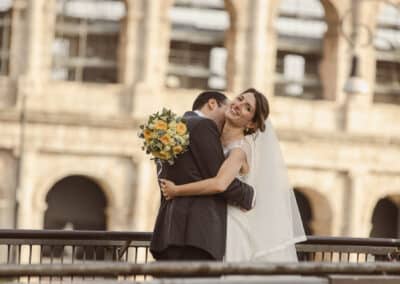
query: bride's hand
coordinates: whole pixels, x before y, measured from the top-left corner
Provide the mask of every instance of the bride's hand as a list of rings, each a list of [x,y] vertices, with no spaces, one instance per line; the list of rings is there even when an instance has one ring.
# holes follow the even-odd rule
[[[162,193],[164,197],[168,200],[172,199],[177,196],[177,186],[171,181],[164,179],[160,179],[160,184]]]

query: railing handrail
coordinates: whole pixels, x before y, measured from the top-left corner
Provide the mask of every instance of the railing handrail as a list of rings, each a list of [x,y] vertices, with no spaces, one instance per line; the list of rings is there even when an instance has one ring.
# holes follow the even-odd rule
[[[18,229],[0,229],[0,239],[55,239],[78,240],[88,240],[92,239],[101,240],[126,240],[147,241],[151,240],[152,232],[113,231],[100,231],[78,230],[40,230]],[[317,244],[359,246],[396,246],[400,247],[400,239],[380,238],[366,238],[344,237],[318,236],[307,236],[307,240],[299,244]]]
[[[400,239],[386,238],[371,238],[349,237],[344,237],[322,236],[307,236],[307,240],[301,243],[306,244],[320,244],[339,245],[358,246],[356,245],[363,246],[400,246]]]
[[[146,241],[150,241],[151,237],[151,232],[141,232],[119,231],[107,231],[85,230],[45,230],[9,229],[0,229],[0,239],[8,239],[12,238],[23,239],[57,239],[80,240],[88,240],[92,239],[101,240],[129,240]]]
[[[205,277],[226,275],[319,275],[319,276],[336,274],[345,275],[400,275],[400,263],[383,262],[355,263],[337,263],[315,262],[281,263],[264,263],[258,262],[237,263],[215,262],[158,262],[143,264],[124,263],[112,262],[101,262],[103,263],[80,264],[40,264],[4,265],[0,266],[0,277],[43,276],[114,276],[123,275],[127,276],[131,275],[172,276],[200,276]]]

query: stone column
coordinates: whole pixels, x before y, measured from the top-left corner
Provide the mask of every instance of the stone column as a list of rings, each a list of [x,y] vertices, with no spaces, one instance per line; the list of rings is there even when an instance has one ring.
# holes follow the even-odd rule
[[[349,69],[350,70],[352,61],[351,58],[354,54],[358,59],[358,77],[362,78],[368,83],[369,91],[363,94],[347,94],[346,103],[351,107],[357,108],[360,106],[366,107],[370,106],[372,102],[375,77],[375,55],[373,42],[373,38],[375,21],[370,19],[375,19],[375,15],[379,5],[373,1],[373,2],[356,0],[352,2],[350,20],[351,18],[351,26],[352,34],[348,35],[350,50],[349,59],[347,60]],[[350,71],[347,74],[346,80],[349,77]]]
[[[162,63],[163,59],[159,57],[159,51],[163,44],[170,44],[161,41],[162,38],[160,37],[162,29],[161,17],[162,13],[161,9],[162,5],[161,1],[156,1],[146,1],[145,9],[146,13],[144,29],[144,47],[145,51],[144,54],[146,59],[143,63],[143,81],[150,85],[154,88],[159,88],[164,81],[164,78],[157,68],[158,64]]]
[[[344,217],[343,223],[345,224],[344,229],[345,227],[344,235],[354,237],[368,237],[371,227],[370,220],[365,220],[365,196],[366,192],[365,187],[365,180],[368,173],[368,169],[352,169],[348,174],[349,181],[347,193],[345,201],[345,209],[348,213],[343,215]]]
[[[47,44],[51,44],[46,39],[49,34],[47,29],[48,19],[53,19],[53,17],[48,17],[55,13],[54,6],[55,0],[47,1],[49,0],[29,0],[28,13],[27,33],[28,37],[27,44],[27,49],[28,53],[27,62],[26,76],[32,80],[36,81],[37,80],[43,79],[45,74],[44,69],[48,63],[48,57],[52,55],[47,53],[51,50],[51,46],[48,47]]]
[[[11,41],[10,52],[10,63],[9,65],[10,69],[9,76],[14,79],[18,77],[25,70],[26,66],[26,50],[24,45],[25,41],[26,34],[24,34],[26,22],[25,24],[26,18],[25,16],[28,5],[27,0],[13,0],[12,21]]]
[[[369,118],[369,110],[372,105],[375,76],[375,55],[373,42],[374,26],[374,16],[378,8],[378,4],[373,1],[353,1],[352,9],[350,14],[352,34],[348,35],[349,43],[349,52],[347,61],[348,71],[345,79],[348,84],[350,76],[350,68],[352,68],[352,56],[357,56],[356,75],[356,79],[352,82],[362,81],[367,84],[368,90],[362,93],[348,93],[345,98],[343,112],[343,127],[345,131],[352,132],[363,132],[364,128],[360,128]]]
[[[349,48],[346,38],[341,34],[341,30],[346,31],[351,30],[350,7],[350,2],[335,6],[334,4],[327,1],[321,1],[324,7],[325,15],[325,19],[327,26],[327,30],[323,37],[322,56],[323,56],[319,67],[319,70],[323,86],[323,98],[328,100],[335,101],[339,103],[343,103],[345,95],[343,91],[343,88],[345,81],[348,77],[347,67]]]
[[[138,49],[140,47],[138,42],[141,41],[140,34],[140,23],[144,16],[143,11],[143,5],[144,5],[142,1],[129,0],[125,1],[126,5],[126,14],[125,18],[121,24],[122,28],[120,32],[120,42],[119,71],[119,81],[123,84],[130,86],[137,80],[138,73],[141,71],[137,68],[135,63],[140,53]]]
[[[107,229],[112,230],[130,230],[132,221],[135,216],[134,212],[136,207],[135,203],[137,199],[135,189],[136,189],[137,169],[135,161],[127,157],[119,157],[109,163],[115,165],[113,170],[110,170],[108,175],[103,178],[104,185],[107,186],[107,207],[106,211],[107,219]],[[138,201],[142,203],[142,200]]]
[[[0,151],[0,177],[1,181],[0,188],[0,228],[7,229],[14,228],[15,214],[15,197],[17,169],[17,161],[15,157],[9,152],[4,151]]]
[[[228,88],[234,92],[239,92],[250,87],[254,87],[269,94],[272,94],[275,65],[275,31],[273,27],[273,23],[276,11],[276,7],[277,3],[273,1],[255,0],[250,1],[236,1],[234,8],[235,18],[232,22],[232,25],[227,44],[230,54],[228,58],[228,71],[229,75]],[[241,12],[242,11],[247,11],[247,13]]]
[[[244,89],[244,67],[246,63],[246,58],[245,54],[246,50],[246,37],[248,30],[248,19],[247,21],[248,14],[244,12],[240,13],[237,11],[247,11],[248,9],[249,1],[238,0],[234,1],[226,1],[225,5],[230,17],[230,27],[226,34],[225,45],[227,49],[227,83],[227,90],[236,93],[243,89]]]
[[[19,77],[18,86],[18,107],[21,111],[24,114],[29,107],[29,100],[35,100],[35,97],[40,95],[43,87],[43,82],[48,79],[50,69],[51,57],[51,42],[50,40],[53,36],[52,30],[55,14],[55,0],[28,0],[27,10],[26,37],[26,67],[24,76]],[[17,228],[42,228],[43,224],[43,215],[46,208],[45,200],[40,206],[40,208],[34,208],[32,198],[34,186],[34,169],[36,161],[34,146],[28,144],[29,138],[26,137],[26,132],[28,128],[25,125],[25,114],[21,116],[21,120],[20,131],[22,132],[21,139],[18,152],[20,163],[17,192],[17,196],[19,204]]]
[[[152,161],[147,156],[141,158],[139,162],[137,177],[138,179],[136,189],[136,200],[134,206],[135,206],[132,223],[132,230],[152,230],[154,225],[155,218],[158,210],[160,197],[160,192],[158,186],[156,171],[154,162]]]
[[[137,69],[138,79],[135,89],[135,94],[133,100],[133,116],[139,117],[154,110],[155,105],[149,104],[148,101],[158,102],[158,105],[162,105],[163,98],[161,89],[163,88],[168,60],[167,52],[169,48],[170,37],[169,34],[170,29],[169,16],[169,10],[172,4],[171,0],[166,1],[146,0],[141,4],[144,12],[143,17],[143,23],[141,27],[140,46],[141,54],[136,56],[135,68]]]
[[[268,42],[267,41],[267,28],[269,20],[268,17],[268,12],[269,6],[267,1],[256,0],[252,2],[250,9],[249,25],[251,28],[249,32],[247,57],[249,61],[248,69],[247,76],[245,80],[249,86],[264,90],[264,84],[266,77],[266,69],[267,61],[266,54]]]
[[[54,37],[55,7],[55,0],[28,0],[27,11],[26,35],[23,35],[27,38],[26,42],[26,46],[24,49],[25,54],[24,75],[18,78],[17,103],[19,108],[22,109],[28,108],[30,100],[34,100],[34,97],[40,95],[42,92],[44,82],[50,78],[52,54],[51,55],[52,41]]]
[[[17,227],[20,229],[42,229],[44,220],[44,214],[47,208],[46,200],[40,200],[40,202],[35,202],[36,195],[34,197],[35,181],[35,167],[37,167],[38,159],[37,161],[36,154],[33,149],[26,149],[23,154],[21,161],[20,175],[19,180],[19,186],[17,189],[17,196],[19,204],[18,217],[18,222]]]

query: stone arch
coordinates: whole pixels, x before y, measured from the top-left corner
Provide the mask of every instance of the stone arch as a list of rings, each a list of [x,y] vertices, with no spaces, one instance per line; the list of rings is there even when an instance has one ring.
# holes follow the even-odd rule
[[[235,32],[232,28],[233,21],[236,21],[237,17],[238,6],[241,5],[240,1],[227,0],[223,0],[224,8],[228,16],[229,22],[229,27],[225,30],[225,34],[224,39],[221,46],[225,47],[227,52],[227,56],[225,68],[225,79],[226,83],[223,89],[230,90],[231,75],[233,74],[234,66],[232,63],[232,54],[234,51],[235,40],[234,39]],[[172,36],[171,22],[168,16],[168,13],[173,6],[175,2],[174,0],[169,0],[162,4],[163,11],[161,17],[161,22],[164,19],[168,19],[168,32],[169,36],[167,42],[165,43],[167,46],[165,55],[166,59],[166,65],[167,67],[170,63],[171,50],[174,48],[171,48]],[[208,89],[219,89],[220,87],[213,86],[209,86],[208,83],[203,82],[203,83],[198,85],[203,87],[191,86],[187,86],[179,87],[179,78],[184,76],[178,76],[175,74],[169,74],[174,76],[168,76],[168,72],[166,70],[163,78],[166,83],[162,84],[168,88],[168,86],[173,89],[178,88],[189,89],[193,88]],[[213,79],[211,75],[211,77],[205,79]],[[220,47],[219,43],[217,46]],[[210,69],[213,67],[209,67]],[[192,77],[195,79],[199,79]]]
[[[321,3],[324,9],[325,17],[325,21],[327,25],[327,29],[323,37],[322,57],[320,62],[319,71],[322,82],[322,86],[323,98],[331,100],[339,100],[343,84],[346,77],[345,66],[339,58],[345,53],[345,49],[347,46],[341,38],[340,31],[340,12],[337,1],[327,0],[320,0]]]
[[[121,61],[121,54],[122,33],[127,13],[127,6],[125,0],[120,0],[108,3],[108,6],[104,6],[103,3],[77,3],[66,1],[53,0],[48,2],[52,5],[52,23],[54,27],[52,34],[52,39],[53,47],[50,51],[51,63],[50,61],[51,70],[50,75],[51,79],[56,80],[79,82],[106,83],[120,83],[122,78],[121,74],[122,70],[120,65]],[[97,9],[103,10],[107,9],[107,16],[100,13],[92,12]],[[65,22],[70,27],[68,33],[65,32]],[[74,57],[80,57],[79,65],[75,63]],[[92,7],[78,6],[79,5],[97,5],[96,8]],[[92,32],[93,28],[101,31],[99,32]],[[94,64],[92,62],[94,58],[98,62]],[[58,9],[59,5],[63,7],[61,10]],[[63,9],[67,7],[70,9]]]
[[[372,8],[376,8],[373,12],[373,16],[372,18],[371,16],[369,28],[370,27],[372,31],[372,35],[375,36],[380,14],[382,13],[386,5],[389,9],[393,9],[397,10],[397,15],[400,14],[400,0],[392,0],[394,1],[388,0],[384,0],[382,1],[376,1],[378,2],[373,4],[377,5]]]
[[[225,9],[228,13],[231,20],[232,21],[236,21],[237,19],[236,14],[237,16],[237,12],[241,10],[241,6],[243,1],[227,0],[223,0],[225,5]],[[168,14],[170,9],[174,4],[175,0],[164,0],[162,6],[163,4],[162,17],[164,18],[168,18]],[[127,1],[129,0],[124,0]]]
[[[96,174],[89,171],[72,171],[68,169],[62,169],[49,175],[39,184],[37,189],[33,196],[32,202],[32,206],[35,212],[40,212],[39,214],[43,215],[47,208],[46,197],[51,188],[59,181],[66,177],[71,176],[84,176],[98,184],[101,189],[106,197],[107,203],[106,212],[105,210],[106,218],[106,224],[110,225],[111,214],[114,209],[118,207],[114,190],[113,191],[110,183],[105,179],[96,175]]]
[[[371,220],[371,224],[370,237],[393,238],[399,238],[399,215],[400,195],[396,196],[387,196],[381,199],[377,202],[372,215]]]
[[[368,26],[371,30],[372,40],[371,45],[373,45],[373,60],[370,64],[375,66],[372,69],[372,75],[373,95],[372,99],[374,103],[400,104],[397,94],[397,90],[392,87],[398,81],[400,74],[397,70],[400,68],[400,62],[395,59],[400,50],[400,46],[396,42],[396,38],[400,38],[400,26],[398,20],[397,20],[400,15],[400,1],[391,1],[387,0],[376,3],[376,11],[373,15],[371,22]],[[384,13],[389,11],[389,17]],[[394,18],[394,21],[387,21]],[[390,14],[394,12],[394,16]],[[380,20],[385,19],[384,22]]]
[[[83,230],[107,230],[106,209],[108,202],[105,192],[94,180],[86,176],[78,175],[70,175],[63,178],[55,183],[49,190],[46,196],[47,209],[44,215],[44,229],[62,229],[68,226],[72,229]]]
[[[321,48],[318,54],[317,53],[304,54],[313,57],[318,56],[318,63],[315,68],[321,83],[318,94],[315,94],[318,98],[323,99],[334,100],[341,90],[342,82],[345,77],[341,78],[336,78],[340,73],[338,70],[345,67],[339,64],[338,58],[343,51],[344,45],[341,45],[339,29],[340,25],[340,13],[338,4],[331,0],[315,0],[319,2],[324,12],[323,20],[327,27],[325,32],[321,38]],[[271,16],[272,14],[270,26],[272,27],[274,22],[278,20],[281,1],[277,1],[276,6],[272,8]],[[275,60],[278,60],[278,47],[277,45]],[[276,41],[278,44],[277,31],[275,28],[276,37]],[[275,70],[271,70],[272,74],[274,74]],[[308,60],[303,61],[307,64]],[[336,77],[332,80],[332,76]],[[274,89],[274,93],[278,92]]]
[[[364,208],[364,212],[363,216],[362,221],[365,227],[364,231],[366,235],[370,235],[373,225],[372,221],[373,221],[374,212],[376,208],[376,206],[381,200],[388,199],[395,204],[400,208],[400,196],[398,188],[392,188],[377,192],[373,192],[367,195],[366,198]]]
[[[310,187],[299,186],[294,189],[304,195],[308,200],[311,207],[312,217],[313,217],[310,224],[310,228],[313,234],[318,235],[331,235],[333,228],[333,210],[328,198],[322,193]]]
[[[332,9],[332,11],[337,17],[337,19],[339,19],[338,15],[339,15],[341,8],[338,2],[333,0],[318,0],[323,6],[325,10],[325,17],[326,15],[326,10],[328,9]],[[277,0],[279,1],[274,1],[274,5],[270,6],[271,11],[270,15],[275,16],[275,17],[279,15],[277,15],[280,3],[283,0]],[[275,20],[272,16],[271,21],[271,25],[274,20]]]
[[[336,2],[331,0],[319,0],[324,10],[324,18],[327,25],[327,29],[325,33],[324,37],[331,37],[331,36],[335,37],[339,36],[340,26],[340,12],[337,1]]]
[[[115,230],[121,230],[130,228],[132,221],[135,217],[134,212],[138,203],[136,187],[137,187],[137,165],[130,156],[88,155],[70,155],[66,154],[60,155],[53,153],[32,154],[31,158],[36,167],[32,175],[23,180],[19,194],[20,206],[18,211],[19,221],[18,226],[21,228],[39,229],[43,227],[43,215],[46,209],[46,204],[45,199],[48,191],[55,183],[64,177],[72,175],[76,175],[85,176],[91,179],[101,187],[107,197],[108,203],[106,213],[108,229]]]
[[[313,217],[313,214],[310,201],[309,200],[304,193],[303,193],[295,188],[294,191],[297,204],[300,212],[301,218],[306,235],[311,235],[314,233],[313,232],[310,225]]]

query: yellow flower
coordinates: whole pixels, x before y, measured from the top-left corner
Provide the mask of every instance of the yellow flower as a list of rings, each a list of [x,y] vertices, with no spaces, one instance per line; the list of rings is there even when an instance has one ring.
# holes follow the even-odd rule
[[[150,140],[152,136],[152,132],[151,130],[146,128],[143,132],[144,137],[146,141],[149,141]]]
[[[171,137],[167,134],[163,135],[161,138],[160,136],[160,141],[165,145],[169,145],[167,144],[171,143]]]
[[[168,126],[166,122],[162,120],[157,120],[155,123],[155,129],[158,130],[167,130],[167,126]]]
[[[179,122],[176,126],[176,130],[177,134],[182,135],[183,135],[187,132],[187,128],[185,124],[183,122]]]
[[[169,110],[163,109],[161,114],[158,112],[150,116],[146,124],[141,126],[142,132],[138,135],[144,139],[142,149],[149,153],[156,159],[167,161],[171,164],[173,164],[175,158],[180,154],[186,151],[189,144],[189,135],[187,125],[181,117],[177,117],[174,113]]]
[[[173,150],[174,154],[178,154],[182,152],[183,149],[182,146],[178,145],[174,147],[173,146]]]

